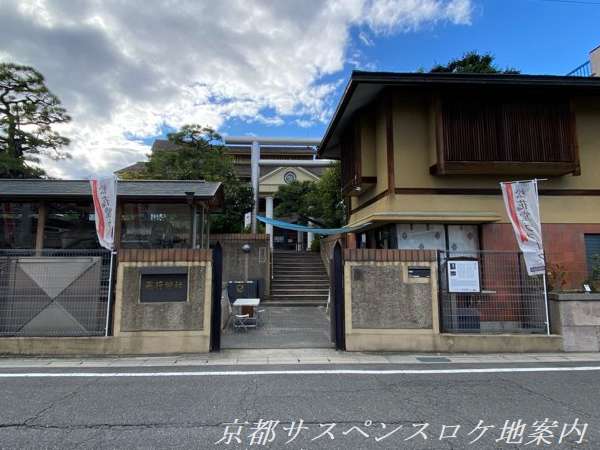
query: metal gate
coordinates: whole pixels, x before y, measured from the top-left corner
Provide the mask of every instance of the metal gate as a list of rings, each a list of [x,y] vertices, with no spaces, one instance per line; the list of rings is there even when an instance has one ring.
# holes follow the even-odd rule
[[[442,331],[450,333],[541,333],[547,332],[546,313],[546,303],[543,276],[528,276],[521,252],[450,252],[440,251],[438,255],[439,277],[439,300]],[[450,277],[455,277],[461,261],[470,261],[468,268],[472,268],[478,279],[473,279],[473,290],[479,284],[477,292],[457,292]]]
[[[337,350],[345,350],[345,319],[344,296],[344,268],[342,248],[338,241],[333,248],[333,256],[330,263],[330,290],[331,294],[330,303],[330,316],[331,338],[334,343]]]
[[[110,263],[110,252],[102,249],[90,250],[0,250],[0,336],[99,336],[105,334]]]

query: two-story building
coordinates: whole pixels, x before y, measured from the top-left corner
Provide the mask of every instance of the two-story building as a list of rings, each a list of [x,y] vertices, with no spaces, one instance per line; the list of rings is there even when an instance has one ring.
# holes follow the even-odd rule
[[[372,223],[370,229],[358,237],[358,246],[371,248],[426,249],[461,251],[482,250],[517,250],[501,195],[499,181],[540,178],[540,206],[546,248],[550,263],[566,263],[574,285],[587,277],[586,245],[595,245],[600,233],[600,79],[550,76],[447,74],[406,74],[354,72],[320,148],[320,157],[341,159],[343,170],[343,189],[349,200],[349,226]]]
[[[395,249],[401,253],[347,252],[346,265],[401,261],[408,263],[404,276],[391,274],[367,289],[364,298],[354,286],[379,276],[368,266],[356,266],[346,273],[346,335],[351,349],[451,349],[435,333],[548,333],[541,282],[524,272],[511,225],[506,214],[499,182],[539,178],[540,211],[549,272],[556,271],[549,281],[562,283],[562,287],[580,288],[591,273],[594,251],[600,251],[600,78],[519,75],[353,72],[320,146],[319,157],[342,160],[343,191],[348,203],[348,226],[365,226],[364,231],[346,239],[350,248]],[[455,294],[448,286],[447,261],[457,257],[477,260],[479,278],[472,294]],[[381,337],[395,328],[429,333],[426,343],[410,345],[394,336]],[[432,299],[419,304],[415,281],[430,277]],[[412,250],[433,251],[438,256],[410,254]],[[418,268],[419,258],[426,260],[432,272]],[[398,315],[396,323],[389,318]]]

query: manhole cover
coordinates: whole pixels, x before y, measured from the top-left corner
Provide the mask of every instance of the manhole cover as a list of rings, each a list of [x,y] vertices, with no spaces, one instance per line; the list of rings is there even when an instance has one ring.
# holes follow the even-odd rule
[[[452,361],[448,358],[444,357],[417,357],[416,359],[421,362],[428,363],[435,363],[450,362]]]

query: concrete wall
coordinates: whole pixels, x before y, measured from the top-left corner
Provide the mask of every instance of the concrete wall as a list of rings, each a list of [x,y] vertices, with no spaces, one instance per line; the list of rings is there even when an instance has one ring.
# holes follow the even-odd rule
[[[486,335],[446,334],[440,332],[438,296],[437,263],[435,253],[429,251],[357,249],[347,249],[344,253],[345,262],[344,275],[346,350],[351,351],[399,351],[422,352],[538,352],[563,350],[561,336],[495,334]],[[431,278],[408,278],[408,267],[430,267]]]
[[[120,250],[116,279],[114,311],[112,328],[114,336],[105,337],[66,337],[28,338],[20,337],[0,339],[0,354],[23,355],[131,355],[190,353],[207,353],[210,348],[210,324],[212,309],[212,252],[208,250],[174,249],[138,250]],[[139,301],[141,268],[170,267],[187,268],[188,278],[188,297],[186,302],[173,303],[169,302],[143,303]]]
[[[96,355],[100,356],[117,355],[151,355],[193,353],[207,353],[210,345],[210,337],[203,332],[145,332],[126,335],[103,337],[57,337],[29,338],[17,337],[0,339],[0,355],[59,356],[85,356]]]
[[[408,267],[412,264],[405,262],[379,263],[372,262],[370,263],[349,263],[352,329],[432,329],[433,311],[433,305],[437,305],[437,292],[432,292],[432,279],[408,278]],[[429,263],[419,263],[420,267],[431,267]]]
[[[119,332],[162,331],[198,331],[204,329],[204,312],[205,304],[210,300],[210,292],[205,291],[210,285],[210,280],[207,284],[207,270],[206,263],[195,263],[188,265],[184,263],[173,263],[168,266],[187,267],[188,287],[188,298],[186,302],[172,302],[140,303],[139,295],[141,286],[141,272],[143,268],[152,267],[157,267],[158,264],[122,263],[118,273],[122,280],[118,285],[117,294],[119,298],[117,305],[120,311],[118,326]],[[164,268],[164,262],[159,266]]]
[[[210,246],[214,246],[218,241],[221,245],[223,250],[223,274],[222,278],[224,287],[228,281],[244,280],[246,255],[240,248],[245,244],[249,244],[251,248],[248,258],[248,279],[262,279],[265,283],[264,287],[266,296],[270,295],[270,287],[271,277],[269,239],[268,234],[223,234],[219,235],[215,234],[210,236]]]
[[[571,352],[585,351],[590,352],[596,352],[600,351],[600,294],[571,294],[563,293],[557,294],[551,293],[550,298],[551,326],[554,332],[559,333],[563,336],[563,345],[564,351]]]
[[[209,251],[200,251],[205,261],[176,260],[189,258],[173,255],[171,261],[159,257],[154,261],[145,260],[143,253],[149,253],[154,251],[137,250],[137,258],[142,261],[119,261],[115,291],[115,301],[113,326],[114,342],[104,345],[107,350],[118,353],[147,353],[209,352],[210,342],[210,324],[212,308],[212,264]],[[186,302],[139,303],[141,269],[151,267],[183,267],[188,269],[188,297]]]

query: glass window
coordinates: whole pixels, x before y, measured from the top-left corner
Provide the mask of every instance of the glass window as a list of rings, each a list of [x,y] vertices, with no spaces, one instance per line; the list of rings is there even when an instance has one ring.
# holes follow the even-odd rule
[[[65,249],[94,249],[99,247],[95,226],[94,210],[91,201],[89,204],[67,203],[47,203],[47,214],[44,229],[44,248]]]
[[[588,271],[590,278],[595,279],[600,275],[600,234],[586,234],[584,235],[586,254],[586,259],[587,263]]]
[[[124,203],[121,218],[121,247],[126,248],[191,248],[191,235],[192,219],[191,208],[186,204],[163,204],[141,203]]]
[[[30,249],[35,248],[39,206],[35,203],[0,202],[0,249]]]
[[[397,236],[396,229],[394,224],[390,224],[366,232],[367,248],[386,249],[397,249]]]

